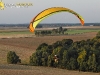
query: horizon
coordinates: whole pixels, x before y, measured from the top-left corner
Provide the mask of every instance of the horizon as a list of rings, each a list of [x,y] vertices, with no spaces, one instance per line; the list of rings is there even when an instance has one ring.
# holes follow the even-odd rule
[[[38,23],[41,24],[82,24],[80,23]],[[31,24],[29,23],[1,23],[4,24]],[[100,23],[100,22],[89,22],[92,23],[96,23],[96,24]],[[85,24],[89,23],[87,22],[88,23],[83,23]],[[1,24],[0,23],[0,25],[1,25]]]

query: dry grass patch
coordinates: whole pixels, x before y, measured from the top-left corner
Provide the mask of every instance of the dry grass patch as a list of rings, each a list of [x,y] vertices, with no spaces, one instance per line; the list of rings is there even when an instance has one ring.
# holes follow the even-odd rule
[[[100,75],[100,73],[93,73],[91,72],[92,73],[88,72],[84,72],[74,71],[70,71],[65,69],[61,69],[48,67],[42,67],[32,66],[28,66],[14,65],[4,65],[0,66],[0,67],[4,67],[4,69],[0,69],[0,75]]]

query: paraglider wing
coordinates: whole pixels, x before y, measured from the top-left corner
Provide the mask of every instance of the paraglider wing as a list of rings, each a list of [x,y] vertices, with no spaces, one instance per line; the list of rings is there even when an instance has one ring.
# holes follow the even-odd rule
[[[82,25],[84,25],[84,20],[79,14],[72,10],[67,8],[61,7],[54,7],[46,9],[38,14],[31,22],[29,26],[30,31],[33,32],[34,32],[35,29],[38,24],[39,23],[44,19],[49,16],[56,13],[61,12],[68,12],[73,14],[77,17],[78,17]]]

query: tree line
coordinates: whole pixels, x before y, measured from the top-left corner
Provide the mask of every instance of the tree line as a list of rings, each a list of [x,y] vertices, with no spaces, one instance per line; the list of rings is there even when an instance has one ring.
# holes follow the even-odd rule
[[[73,42],[73,40],[71,39],[63,39],[62,41],[58,41],[54,43],[51,45],[49,45],[45,43],[42,43],[41,46],[40,44],[36,50],[36,52],[31,55],[33,56],[30,56],[30,65],[39,66],[45,66],[54,67],[66,69],[71,70],[87,71],[92,72],[90,71],[95,72],[100,72],[100,32],[98,32],[97,36],[95,38],[91,39],[84,40]]]
[[[44,35],[54,35],[57,34],[55,35],[60,34],[66,34],[64,33],[68,30],[66,28],[58,27],[60,28],[49,30],[47,30],[35,31],[35,35],[37,36]]]
[[[100,72],[100,32],[98,32],[96,36],[92,39],[83,40],[74,42],[73,41],[72,39],[63,39],[62,41],[58,41],[52,44],[53,45],[46,44],[48,43],[43,43],[38,46],[36,50],[37,51],[33,53],[30,57],[29,65],[38,66],[44,66],[53,67],[65,69],[70,70],[89,71],[87,72]],[[18,57],[15,52],[11,51],[9,53],[8,51],[7,58],[7,62],[11,64],[21,63],[21,59],[19,59],[19,55]]]

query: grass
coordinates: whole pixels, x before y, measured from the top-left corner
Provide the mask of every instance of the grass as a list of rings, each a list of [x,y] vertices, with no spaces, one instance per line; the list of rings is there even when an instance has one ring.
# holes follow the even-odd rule
[[[92,29],[94,30],[90,29],[83,29],[85,30],[76,29],[78,30],[70,29],[64,33],[73,34],[79,34],[91,32],[96,32],[100,31],[99,29]]]
[[[100,75],[100,73],[96,73],[86,72],[72,71],[64,69],[53,68],[49,67],[42,67],[34,66],[30,66],[16,65],[0,65],[0,75]]]
[[[8,30],[10,31],[6,30],[0,30],[0,34],[1,36],[4,35],[2,36],[7,35],[21,35],[19,34],[23,35],[30,34],[35,34],[33,33],[32,33],[28,30],[20,30],[22,29],[15,31],[17,30]],[[69,29],[64,33],[73,34],[80,34],[90,32],[96,32],[100,31],[100,29]]]
[[[6,30],[0,30],[0,38],[13,38],[26,37],[33,37],[34,35],[34,33],[32,33],[28,30],[21,30],[23,31],[19,30],[20,31],[16,30],[18,31],[14,30],[8,30],[10,29]]]
[[[12,35],[17,34],[15,35],[19,34],[23,34],[21,35],[26,34],[33,34],[28,31],[0,31],[0,35]]]

